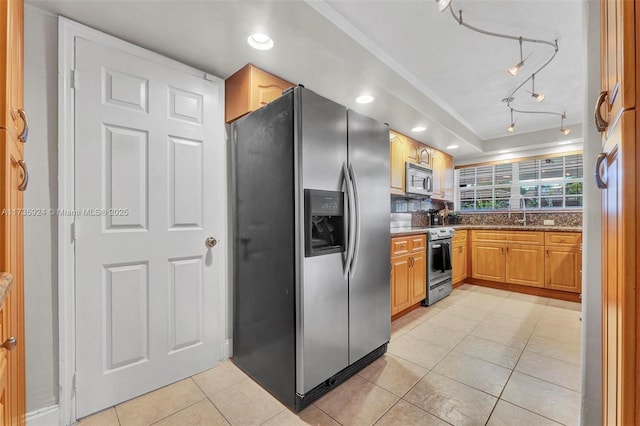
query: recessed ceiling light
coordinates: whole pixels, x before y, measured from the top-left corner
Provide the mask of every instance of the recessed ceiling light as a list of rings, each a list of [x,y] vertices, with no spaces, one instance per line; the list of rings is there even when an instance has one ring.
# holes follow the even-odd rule
[[[252,47],[259,50],[267,50],[271,49],[274,45],[273,40],[267,35],[263,33],[255,33],[250,35],[247,39],[248,44]]]
[[[498,151],[498,153],[503,154],[510,152],[509,150],[502,150]]]
[[[558,145],[567,145],[573,143],[573,141],[561,141],[563,142],[558,142]]]
[[[411,129],[414,132],[422,132],[426,130],[426,127],[421,126],[417,126]]]
[[[451,150],[459,148],[459,146],[454,144],[452,145],[450,145],[446,147],[446,148]]]
[[[369,95],[361,95],[356,98],[356,102],[362,104],[366,104],[371,103],[374,99],[374,97]]]

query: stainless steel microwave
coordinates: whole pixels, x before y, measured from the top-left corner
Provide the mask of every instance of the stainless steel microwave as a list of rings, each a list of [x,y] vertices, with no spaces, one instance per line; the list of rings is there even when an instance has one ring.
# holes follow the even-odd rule
[[[412,163],[406,162],[405,165],[406,172],[405,177],[405,192],[409,194],[414,194],[430,196],[433,191],[433,173],[431,169]]]

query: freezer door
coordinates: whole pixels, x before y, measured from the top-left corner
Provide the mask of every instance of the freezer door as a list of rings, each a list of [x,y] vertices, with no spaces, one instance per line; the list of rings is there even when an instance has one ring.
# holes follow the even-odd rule
[[[352,110],[348,110],[348,155],[351,173],[357,195],[357,209],[358,227],[354,260],[352,264],[352,277],[349,284],[349,364],[353,363],[390,340],[390,225],[389,218],[390,206],[389,183],[389,131],[387,126]]]
[[[343,273],[344,253],[340,252],[311,257],[304,257],[305,240],[302,230],[304,207],[304,189],[332,191],[344,191],[342,184],[342,165],[347,159],[347,119],[346,108],[301,87],[295,89],[296,97],[295,105],[297,146],[299,154],[298,184],[298,245],[297,258],[299,263],[296,293],[298,307],[297,312],[296,369],[296,391],[303,395],[341,370],[348,366],[348,284]]]

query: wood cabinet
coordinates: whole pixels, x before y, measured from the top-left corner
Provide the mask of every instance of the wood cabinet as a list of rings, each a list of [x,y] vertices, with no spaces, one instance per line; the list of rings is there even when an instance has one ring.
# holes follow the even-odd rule
[[[452,242],[452,282],[454,285],[463,281],[467,278],[468,274],[468,230],[456,230]]]
[[[391,193],[404,194],[405,190],[405,161],[407,148],[406,145],[406,141],[405,136],[393,131],[390,131],[390,183]]]
[[[638,322],[640,311],[640,299],[637,292],[637,284],[639,277],[637,265],[640,261],[640,236],[637,183],[640,178],[640,156],[638,126],[640,115],[637,107],[638,99],[637,86],[640,82],[640,74],[637,70],[640,48],[638,29],[640,25],[640,13],[636,10],[639,2],[628,0],[601,0],[601,87],[603,104],[597,110],[604,120],[600,129],[602,137],[601,168],[595,172],[602,177],[606,185],[602,192],[601,248],[602,256],[602,419],[600,423],[610,425],[640,424],[640,330]]]
[[[544,236],[542,232],[526,231],[497,231],[471,230],[472,256],[472,277],[484,280],[536,287],[544,287]]]
[[[391,130],[390,133],[390,187],[392,193],[403,195],[405,192],[405,162],[417,164],[430,169],[434,168],[432,148],[401,133]],[[451,174],[451,185],[453,188],[453,174]]]
[[[453,157],[443,152],[433,149],[431,150],[433,161],[433,193],[432,198],[449,201],[453,201],[454,179],[454,174]]]
[[[426,235],[417,235],[402,237],[396,237],[391,239],[391,316],[395,315],[423,300],[426,296]]]
[[[23,253],[23,218],[19,210],[23,208],[23,193],[20,189],[26,189],[26,166],[23,156],[23,144],[26,139],[26,116],[23,112],[23,0],[5,0],[0,3],[0,69],[0,93],[3,97],[0,106],[0,212],[4,212],[0,217],[0,271],[9,272],[13,277],[13,288],[5,300],[0,317],[0,346],[10,337],[14,337],[18,343],[13,350],[0,348],[0,390],[0,403],[4,424],[9,425],[21,425],[25,423],[24,296]]]
[[[251,64],[247,64],[225,80],[225,121],[229,123],[255,110],[280,97],[283,91],[294,86],[294,84],[258,68]]]
[[[582,266],[581,233],[555,232],[545,232],[545,287],[551,289],[571,292],[576,293],[581,293],[582,271]]]

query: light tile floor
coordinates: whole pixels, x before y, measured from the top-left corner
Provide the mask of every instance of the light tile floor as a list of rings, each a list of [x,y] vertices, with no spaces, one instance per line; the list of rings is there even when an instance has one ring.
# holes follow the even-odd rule
[[[79,422],[81,426],[177,425],[362,425],[575,425],[579,423],[580,392],[580,304],[526,295],[465,284],[454,290],[450,296],[430,308],[420,308],[393,322],[391,340],[385,355],[300,413],[292,413],[227,360],[210,370],[83,419]]]

